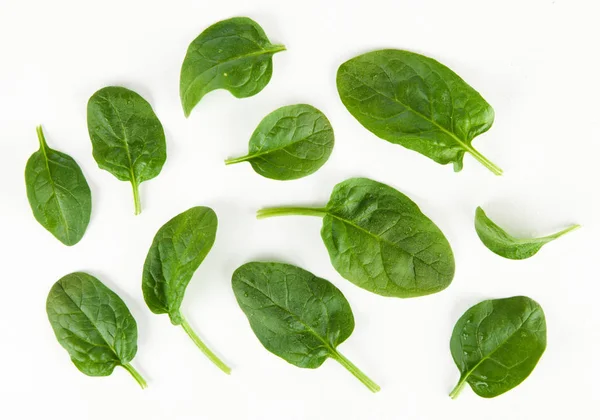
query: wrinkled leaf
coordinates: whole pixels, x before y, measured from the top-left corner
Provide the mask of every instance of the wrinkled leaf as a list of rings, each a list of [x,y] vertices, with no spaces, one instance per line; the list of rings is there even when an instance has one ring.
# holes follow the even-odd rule
[[[275,53],[286,50],[284,46],[271,44],[263,30],[257,23],[247,17],[237,17],[218,22],[203,31],[189,46],[181,68],[180,85],[180,96],[185,115],[188,116],[205,94],[217,89],[226,89],[238,98],[244,98],[252,96],[260,92],[270,81],[272,73],[272,57]]]
[[[556,239],[571,231],[581,227],[578,225],[574,225],[553,235],[537,238],[521,239],[513,237],[489,219],[481,207],[477,207],[475,218],[475,226],[478,236],[486,247],[496,254],[508,259],[519,260],[531,257],[537,253],[543,245]]]
[[[301,178],[316,172],[328,159],[333,149],[334,143],[334,137],[333,130],[326,116],[319,110],[309,105],[303,104],[281,107],[264,118],[253,133],[249,143],[249,154],[243,157],[226,160],[226,165],[241,162],[249,162],[257,173],[268,178],[279,180],[289,180]]]
[[[340,66],[337,75],[337,88],[342,101],[350,113],[367,129],[383,139],[418,152],[441,164],[453,163],[456,172],[462,170],[464,154],[467,152],[498,176],[503,171],[472,147],[472,140],[489,129],[494,121],[494,111],[481,95],[447,67],[428,57],[402,50],[387,49],[369,52],[351,59]]]
[[[528,297],[518,296],[509,298],[484,301],[468,309],[458,321],[452,334],[450,345],[452,356],[461,374],[460,380],[450,395],[453,399],[457,397],[465,383],[469,384],[475,393],[482,397],[489,398],[495,397],[517,386],[529,376],[546,348],[546,323],[543,311],[539,304]]]
[[[326,208],[287,207],[262,209],[258,214],[259,218],[282,215],[311,215],[324,217],[321,235],[329,253],[332,264],[341,275],[358,286],[377,294],[404,298],[421,296],[438,292],[446,288],[452,281],[455,268],[454,257],[448,241],[436,225],[421,212],[417,205],[402,193],[384,184],[365,178],[352,178],[336,185]]]
[[[190,209],[174,217],[159,229],[154,238],[144,264],[142,283],[143,294],[146,303],[152,312],[156,314],[168,314],[172,324],[181,326],[200,349],[224,372],[229,373],[230,369],[215,355],[208,348],[195,333],[181,312],[181,305],[188,285],[193,275],[207,255],[212,247],[215,240],[218,222],[217,217],[211,208],[198,206]]]
[[[89,100],[87,108],[87,117],[88,129],[93,147],[93,155],[100,168],[112,173],[118,180],[131,182],[133,190],[135,209],[135,214],[139,214],[141,210],[141,204],[139,196],[139,185],[143,182],[156,177],[161,171],[166,159],[166,143],[163,128],[149,103],[137,93],[123,87],[110,86],[100,89]]]
[[[333,284],[298,267],[281,263],[251,262],[239,267],[234,273],[232,279],[233,291],[240,306],[246,315],[255,334],[266,349],[294,365],[304,368],[316,368],[322,365],[327,358],[332,358],[340,363],[367,386],[373,393],[379,391],[379,387],[336,350],[337,346],[346,340],[351,334],[354,328],[354,318],[349,304],[343,295]]]
[[[26,164],[25,179],[28,199],[35,218],[41,225],[65,245],[72,246],[79,242],[83,236],[90,221],[91,209],[91,192],[87,182],[80,168],[73,158],[65,154],[50,148],[45,139],[41,126],[37,126],[37,132],[40,149],[31,156]]]
[[[122,366],[135,378],[142,388],[146,388],[146,382],[136,370],[129,363],[134,357],[137,351],[137,324],[124,302],[112,291],[96,278],[86,273],[76,272],[65,276],[55,283],[51,289],[47,299],[46,308],[48,318],[58,341],[68,352],[72,361],[79,370],[88,376],[109,376],[116,366]]]

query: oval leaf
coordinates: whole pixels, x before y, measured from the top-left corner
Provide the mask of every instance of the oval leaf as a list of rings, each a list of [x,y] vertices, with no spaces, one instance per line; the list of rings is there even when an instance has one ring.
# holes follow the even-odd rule
[[[475,218],[475,228],[480,239],[486,247],[496,254],[508,259],[519,260],[525,259],[533,256],[547,243],[552,241],[580,227],[579,225],[574,225],[566,229],[551,235],[539,238],[521,239],[513,237],[489,219],[481,207],[477,207]]]
[[[428,57],[402,50],[387,49],[370,52],[356,57],[342,64],[337,71],[337,88],[342,101],[350,113],[367,129],[383,139],[418,152],[441,164],[453,163],[456,171],[462,170],[464,153],[468,152],[496,175],[501,175],[503,171],[473,148],[471,142],[478,135],[488,131],[494,120],[494,111],[481,95],[447,67]]]
[[[226,164],[230,164],[249,161],[256,172],[265,177],[278,180],[289,180],[301,178],[316,172],[328,159],[333,149],[334,143],[334,137],[333,130],[326,116],[319,110],[309,105],[299,104],[280,108],[271,113],[263,119],[254,132],[249,143],[249,154],[243,157],[226,160]]]
[[[205,30],[190,44],[181,68],[180,85],[180,96],[186,118],[205,94],[217,89],[226,89],[238,98],[250,97],[260,92],[269,83],[272,73],[272,55],[285,49],[284,45],[272,45],[263,30],[257,23],[247,17],[236,17],[216,23]]]
[[[100,168],[107,170],[121,181],[128,181],[132,184],[134,197],[135,214],[140,214],[141,206],[139,195],[139,185],[143,182],[156,177],[160,172],[166,160],[166,143],[163,128],[149,103],[137,93],[123,87],[110,86],[99,90],[89,99],[87,110],[87,121],[89,134],[93,145],[93,155]]]
[[[134,357],[137,351],[137,324],[124,302],[112,291],[96,278],[86,273],[76,272],[63,277],[53,285],[47,298],[46,309],[49,321],[61,346],[67,350],[75,366],[83,373],[90,376],[109,376],[116,366],[122,366],[136,379],[143,389],[146,385],[144,379],[129,363]]]
[[[338,361],[375,393],[380,388],[368,378],[338,352],[336,348],[350,336],[354,328],[354,318],[349,304],[343,295],[333,284],[298,267],[280,263],[252,262],[239,267],[234,273],[232,279],[233,291],[240,306],[246,315],[256,336],[267,350],[296,366],[304,368],[318,368],[329,357]]]
[[[40,149],[31,156],[26,164],[25,179],[28,199],[35,218],[41,225],[65,245],[72,246],[79,242],[83,236],[90,221],[91,209],[91,192],[87,182],[79,166],[72,157],[50,148],[45,140],[42,127],[38,126],[37,131]]]
[[[517,386],[530,375],[546,348],[546,323],[543,311],[539,304],[528,297],[518,296],[509,298],[484,301],[470,308],[458,321],[452,334],[450,345],[452,356],[461,374],[459,382],[450,395],[453,399],[457,397],[465,383],[469,384],[475,393],[482,397],[489,398],[495,397]]]
[[[365,178],[351,178],[335,186],[330,200],[325,208],[277,208],[260,210],[258,217],[265,217],[290,214],[303,214],[323,217],[322,238],[328,250],[332,264],[342,276],[362,288],[381,295],[405,298],[421,296],[438,292],[446,288],[452,281],[455,269],[453,252],[446,238],[436,225],[420,211],[417,205],[402,193],[384,184]]]

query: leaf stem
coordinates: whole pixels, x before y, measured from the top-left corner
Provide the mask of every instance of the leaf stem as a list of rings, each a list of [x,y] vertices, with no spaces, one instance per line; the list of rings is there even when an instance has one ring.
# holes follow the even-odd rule
[[[349,360],[336,350],[333,350],[332,357],[364,384],[368,389],[374,393],[380,391],[380,387]]]
[[[271,217],[291,215],[313,216],[322,217],[327,214],[327,209],[325,208],[292,207],[279,207],[275,208],[266,208],[258,210],[256,215],[257,219],[262,219]]]
[[[202,341],[199,337],[193,330],[184,317],[180,313],[181,319],[181,324],[183,328],[188,335],[201,351],[220,369],[227,374],[231,374],[231,369],[212,352]]]
[[[36,126],[36,132],[38,137],[39,143],[41,149],[46,149],[48,146],[44,135],[43,130],[41,125],[37,125],[39,126]]]
[[[142,389],[144,389],[148,386],[145,380],[142,376],[131,364],[127,363],[127,364],[122,365],[124,369],[126,369],[133,377],[138,383]]]
[[[545,238],[552,239],[556,239],[568,233],[578,229],[582,226],[577,224],[576,224],[554,234],[548,236]]]
[[[225,161],[225,165],[229,165],[247,161],[247,160],[251,157],[247,155],[242,157],[226,159]]]
[[[503,174],[503,170],[484,156],[481,153],[471,146],[467,146],[467,151],[478,161],[491,171],[496,175],[499,176]]]
[[[452,399],[456,399],[462,390],[465,384],[467,377],[466,375],[465,377],[461,377],[458,383],[452,390],[449,395]]]
[[[141,203],[139,192],[139,184],[136,182],[132,181],[131,184],[132,184],[134,203],[135,211],[135,215],[139,215],[142,212]]]

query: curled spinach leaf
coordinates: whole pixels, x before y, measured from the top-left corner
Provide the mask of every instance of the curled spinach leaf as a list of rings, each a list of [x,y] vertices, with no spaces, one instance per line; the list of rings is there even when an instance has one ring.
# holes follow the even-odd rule
[[[327,206],[322,208],[288,207],[262,209],[257,213],[258,218],[287,215],[307,215],[323,217],[322,238],[328,250],[332,264],[341,275],[358,286],[377,294],[404,298],[421,296],[438,292],[446,288],[452,281],[455,269],[454,257],[448,241],[436,225],[422,213],[417,205],[402,193],[384,184],[365,178],[352,178],[336,185]]]
[[[496,254],[508,259],[519,260],[525,259],[533,256],[547,243],[552,241],[580,227],[579,225],[575,225],[554,234],[547,236],[538,238],[522,239],[516,238],[510,235],[491,220],[487,216],[481,207],[477,207],[475,218],[475,226],[478,236],[486,247]]]
[[[144,264],[142,286],[145,302],[153,313],[158,314],[168,313],[172,324],[181,326],[203,353],[220,369],[229,375],[231,370],[202,342],[181,313],[181,306],[186,289],[193,275],[212,247],[215,239],[218,221],[216,215],[213,210],[207,207],[194,207],[174,217],[159,229],[154,238]]]
[[[48,318],[60,345],[68,351],[72,361],[79,370],[89,376],[109,376],[116,366],[121,366],[129,372],[142,388],[146,388],[146,382],[130,363],[137,351],[137,323],[121,298],[96,278],[83,272],[76,272],[65,276],[56,282],[51,289],[47,298],[46,309]]]
[[[87,182],[79,166],[72,157],[49,147],[45,139],[41,126],[37,126],[37,132],[40,148],[28,160],[25,171],[25,179],[28,199],[35,218],[41,225],[65,245],[70,246],[74,245],[80,241],[84,234],[90,221],[91,209],[91,192]]]
[[[463,314],[456,324],[451,337],[450,346],[452,356],[461,374],[459,382],[449,395],[453,398],[457,397],[465,383],[468,383],[477,395],[487,398],[495,397],[515,387],[525,380],[533,370],[546,348],[546,323],[544,313],[540,305],[528,297],[519,296],[509,298],[484,301],[472,307]]]
[[[260,92],[270,81],[272,74],[272,57],[275,53],[286,50],[284,46],[271,44],[263,30],[255,21],[246,17],[236,17],[218,22],[203,31],[189,46],[181,68],[180,85],[180,96],[186,118],[206,93],[219,89],[226,89],[238,98],[244,98],[252,96]]]
[[[324,165],[333,150],[334,142],[333,130],[326,116],[319,110],[309,105],[303,104],[280,107],[271,113],[263,119],[254,132],[249,143],[249,154],[243,157],[225,160],[226,164],[232,164],[242,162],[249,162],[257,173],[265,177],[278,180],[290,180],[305,177],[315,172]]]
[[[280,263],[252,262],[243,265],[234,272],[232,279],[232,287],[237,300],[248,319],[253,331],[266,349],[294,365],[303,368],[319,368],[328,357],[336,360],[373,392],[379,391],[380,387],[369,378],[339,352],[336,348],[350,336],[354,328],[354,318],[349,303],[341,292],[330,282],[296,266]]]
[[[135,92],[123,87],[110,86],[100,89],[89,100],[87,108],[87,121],[89,133],[93,147],[93,155],[100,168],[105,169],[121,181],[128,181],[132,184],[136,216],[141,212],[141,204],[139,194],[139,185],[143,182],[156,177],[160,172],[166,160],[166,143],[163,128],[151,106],[145,99]]]
[[[470,86],[451,70],[434,59],[406,51],[387,49],[369,52],[351,59],[340,66],[337,73],[337,88],[342,101],[350,113],[367,129],[383,139],[418,152],[441,164],[453,163],[455,171],[462,170],[464,153],[468,152],[496,175],[502,175],[502,170],[471,146],[472,140],[489,129],[494,121],[494,112],[491,106]]]

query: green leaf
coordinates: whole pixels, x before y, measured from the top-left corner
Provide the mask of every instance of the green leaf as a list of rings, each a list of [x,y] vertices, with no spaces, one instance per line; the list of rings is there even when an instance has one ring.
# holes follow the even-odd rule
[[[468,383],[477,395],[487,398],[495,397],[517,386],[529,376],[546,348],[546,323],[543,311],[539,304],[528,297],[518,296],[509,298],[483,301],[467,310],[455,325],[450,344],[451,353],[461,375],[459,382],[450,394],[453,399],[457,397],[465,383]]]
[[[452,281],[455,269],[454,257],[448,241],[436,225],[421,212],[417,205],[402,193],[384,184],[365,178],[351,178],[336,186],[326,207],[322,208],[288,207],[263,209],[258,212],[257,218],[285,215],[309,215],[323,217],[322,238],[328,250],[332,264],[341,275],[358,286],[377,294],[404,298],[422,296],[438,292],[446,288]]]
[[[91,193],[87,182],[80,168],[73,158],[65,154],[50,148],[45,139],[41,126],[37,126],[37,132],[40,149],[31,156],[26,164],[25,179],[28,199],[35,218],[41,225],[65,245],[70,246],[74,245],[80,241],[84,234],[90,221],[91,209]]]
[[[337,74],[337,88],[342,101],[350,113],[367,129],[383,139],[418,152],[441,164],[453,163],[456,172],[462,170],[464,153],[468,153],[497,175],[501,175],[503,171],[472,147],[472,140],[489,129],[494,121],[494,112],[491,106],[470,86],[451,70],[433,59],[407,51],[387,49],[370,52],[356,57],[340,65]]]
[[[123,87],[110,86],[100,89],[89,100],[87,108],[87,117],[88,129],[93,147],[93,155],[100,168],[108,171],[121,181],[128,181],[132,184],[136,216],[141,212],[141,205],[139,195],[139,185],[143,182],[156,177],[160,172],[166,160],[166,143],[163,128],[149,103],[137,93]]]
[[[51,289],[47,299],[46,308],[48,318],[60,345],[68,351],[72,361],[79,370],[88,376],[109,376],[117,365],[125,368],[136,380],[142,388],[146,388],[146,382],[136,370],[129,363],[134,357],[137,351],[137,324],[123,300],[96,278],[86,273],[76,272],[65,276],[56,282]]]
[[[333,284],[298,267],[282,263],[252,262],[239,267],[234,273],[232,279],[233,291],[240,306],[246,315],[255,334],[266,349],[294,365],[303,368],[319,368],[327,358],[332,358],[340,363],[372,391],[377,392],[380,388],[337,350],[337,346],[346,340],[351,334],[354,328],[354,318],[349,304],[341,292]]]
[[[230,370],[202,341],[195,333],[181,313],[180,309],[186,289],[193,275],[211,249],[215,240],[218,222],[217,217],[213,210],[207,207],[194,207],[174,217],[159,229],[154,238],[144,264],[142,286],[145,302],[153,313],[158,314],[167,313],[173,325],[181,325],[185,331],[206,356],[222,370],[229,374]]]
[[[580,227],[579,225],[574,225],[566,229],[551,235],[539,238],[523,239],[516,238],[510,235],[491,220],[487,216],[481,207],[477,207],[475,218],[475,228],[480,239],[486,247],[496,254],[508,259],[519,260],[525,259],[533,256],[547,243],[552,241]]]
[[[225,160],[226,164],[232,164],[242,162],[249,162],[257,173],[265,177],[278,180],[290,180],[305,177],[317,171],[328,159],[333,149],[334,143],[334,137],[333,130],[326,116],[319,110],[309,105],[303,104],[281,107],[264,118],[253,133],[249,143],[249,154],[243,157]]]
[[[263,30],[257,23],[247,17],[236,17],[216,23],[205,30],[190,44],[181,68],[180,85],[180,96],[186,118],[206,93],[219,89],[226,89],[238,98],[244,98],[252,96],[260,92],[270,81],[272,73],[272,57],[275,53],[286,50],[284,45],[272,45]]]

